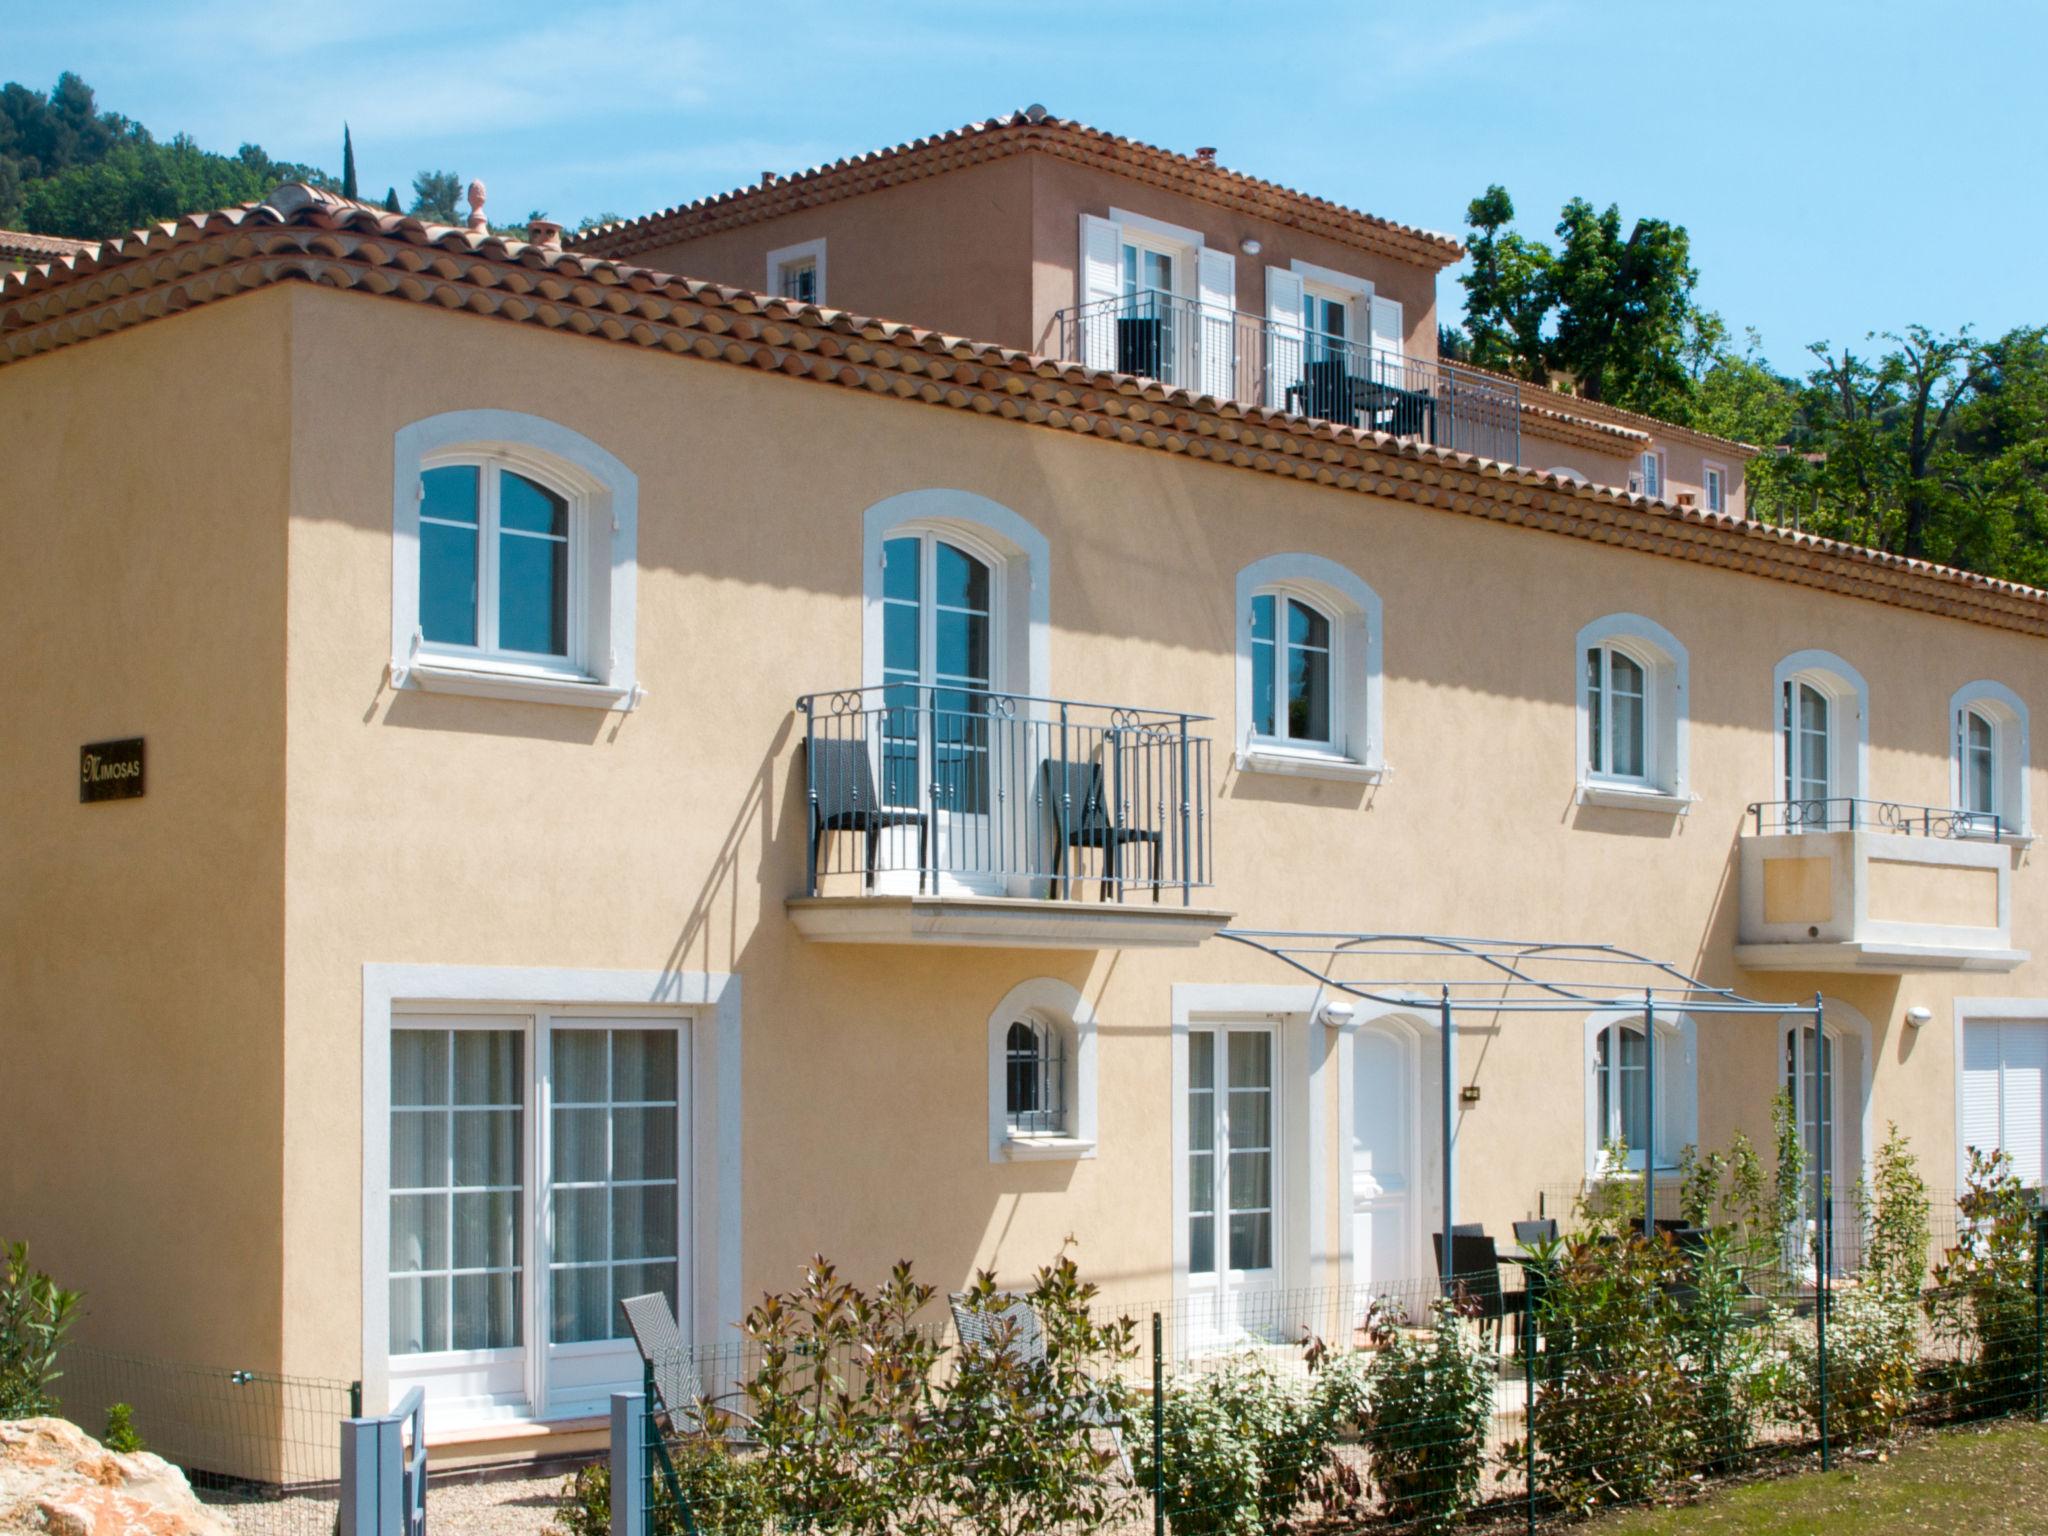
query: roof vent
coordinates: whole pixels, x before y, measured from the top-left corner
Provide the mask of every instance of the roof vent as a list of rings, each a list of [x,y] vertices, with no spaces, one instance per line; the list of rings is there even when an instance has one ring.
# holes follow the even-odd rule
[[[1044,121],[1048,115],[1046,107],[1039,103],[1033,103],[1025,109],[1023,115],[1027,121],[1036,124]]]
[[[529,221],[528,230],[529,241],[538,246],[559,250],[562,243],[563,226],[557,222],[537,218]]]
[[[1197,147],[1195,154],[1195,158],[1200,165],[1206,168],[1215,168],[1217,164],[1217,149],[1213,146]]]
[[[767,187],[774,185],[777,179],[777,174],[771,170],[762,170],[760,177],[760,186]]]

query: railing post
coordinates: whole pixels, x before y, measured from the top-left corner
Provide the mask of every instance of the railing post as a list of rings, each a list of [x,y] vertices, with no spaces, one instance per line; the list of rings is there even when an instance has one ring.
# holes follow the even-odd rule
[[[1192,846],[1190,838],[1192,787],[1190,776],[1189,719],[1184,713],[1179,718],[1180,838],[1179,856],[1181,865],[1184,906],[1190,906],[1192,899]]]
[[[1164,1374],[1163,1349],[1163,1327],[1161,1314],[1156,1311],[1152,1315],[1152,1364],[1153,1368],[1152,1421],[1152,1486],[1151,1490],[1154,1536],[1164,1536],[1166,1524],[1164,1497],[1163,1445],[1164,1441],[1163,1408]]]
[[[610,1447],[610,1536],[648,1536],[651,1476],[643,1429],[645,1394],[620,1392],[611,1396]]]
[[[1536,1432],[1534,1414],[1536,1388],[1535,1353],[1540,1323],[1535,1310],[1536,1289],[1525,1281],[1525,1299],[1523,1342],[1525,1399],[1525,1463],[1526,1533],[1534,1536],[1537,1526]]]

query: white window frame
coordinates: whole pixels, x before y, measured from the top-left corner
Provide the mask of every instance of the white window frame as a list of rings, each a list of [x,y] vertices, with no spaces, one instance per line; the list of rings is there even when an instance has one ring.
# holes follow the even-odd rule
[[[770,250],[767,255],[764,294],[791,303],[802,301],[783,298],[781,280],[785,268],[808,261],[814,266],[816,297],[812,302],[815,308],[827,305],[827,240],[821,237]]]
[[[2013,689],[1993,679],[1978,679],[1957,690],[1949,703],[1950,759],[1950,805],[1966,809],[1965,718],[1968,713],[1983,715],[1994,731],[1994,809],[2003,821],[2005,840],[2025,846],[2033,840],[2030,818],[2030,727],[2027,706]]]
[[[1019,984],[1003,997],[988,1019],[988,1155],[990,1163],[1093,1159],[1097,1146],[1097,1024],[1093,1008],[1071,984],[1053,978],[1037,977]],[[1007,1037],[1010,1025],[1022,1021],[1056,1032],[1066,1048],[1066,1084],[1067,1123],[1062,1135],[1012,1133],[1007,1114]]]
[[[550,1407],[548,1352],[592,1352],[583,1346],[546,1345],[543,1158],[549,1102],[540,1067],[552,1018],[646,1020],[681,1029],[678,1062],[686,1143],[678,1148],[679,1323],[686,1337],[716,1338],[737,1323],[744,1309],[741,1290],[740,983],[725,973],[370,964],[363,966],[362,1373],[366,1403],[379,1412],[421,1375],[490,1363],[447,1353],[408,1357],[396,1368],[389,1352],[391,1034],[425,1016],[446,1015],[461,1026],[502,1027],[505,1019],[523,1020],[526,1112],[524,1249],[525,1325],[521,1389],[516,1400],[470,1404],[434,1415],[439,1425],[540,1422],[601,1411],[593,1390],[571,1408]],[[507,1351],[465,1352],[502,1358]]]
[[[1697,1027],[1691,1015],[1675,1010],[1669,1013],[1657,1011],[1657,1064],[1664,1089],[1657,1101],[1656,1127],[1670,1153],[1659,1156],[1655,1170],[1660,1175],[1677,1170],[1677,1150],[1698,1141],[1698,1080]],[[1611,1165],[1604,1154],[1615,1127],[1599,1123],[1598,1041],[1604,1030],[1617,1025],[1643,1026],[1642,1009],[1624,1009],[1597,1012],[1585,1018],[1583,1071],[1586,1173],[1595,1180],[1642,1172],[1647,1149],[1630,1147],[1626,1169]],[[1610,1093],[1614,1124],[1620,1124],[1619,1099]],[[1619,1050],[1610,1053],[1610,1071],[1619,1075]]]
[[[1640,486],[1639,493],[1652,500],[1662,500],[1666,483],[1666,460],[1664,452],[1658,449],[1646,449],[1640,454],[1636,472]]]
[[[1689,772],[1689,655],[1684,645],[1665,627],[1638,613],[1613,613],[1591,622],[1578,631],[1574,641],[1575,717],[1577,804],[1679,815],[1687,814],[1698,798],[1691,790]],[[1645,774],[1640,778],[1619,777],[1601,772],[1591,759],[1591,720],[1595,702],[1586,675],[1585,653],[1596,648],[1623,652],[1643,668],[1645,676]]]
[[[1787,683],[1812,685],[1830,699],[1830,799],[1868,799],[1869,688],[1861,673],[1832,651],[1809,649],[1789,654],[1774,667],[1770,710],[1773,765],[1770,800],[1783,800],[1787,784],[1787,747],[1784,702]]]
[[[394,437],[391,645],[390,677],[394,688],[460,693],[492,698],[631,710],[644,695],[636,679],[637,479],[618,459],[585,436],[547,419],[502,409],[449,412],[409,424]],[[531,477],[570,499],[570,656],[562,660],[426,642],[419,615],[421,476],[429,468],[461,462],[490,463]],[[495,561],[495,539],[485,538],[486,558]]]
[[[1383,752],[1382,603],[1375,591],[1347,568],[1321,557],[1300,552],[1263,557],[1239,571],[1235,586],[1236,662],[1236,764],[1239,770],[1368,783],[1379,783],[1388,771]],[[1268,592],[1302,598],[1331,619],[1330,711],[1331,743],[1319,744],[1265,736],[1255,732],[1252,598]],[[1284,651],[1284,627],[1275,646]]]
[[[1717,461],[1705,460],[1702,469],[1702,501],[1706,510],[1715,513],[1725,513],[1727,509],[1728,472],[1725,466]],[[1719,491],[1716,495],[1716,476],[1718,480]]]

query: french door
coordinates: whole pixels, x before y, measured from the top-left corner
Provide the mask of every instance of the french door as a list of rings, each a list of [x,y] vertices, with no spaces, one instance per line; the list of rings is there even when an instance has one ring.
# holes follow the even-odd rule
[[[994,571],[989,561],[935,532],[892,537],[884,545],[883,713],[880,776],[885,805],[921,812],[929,821],[931,863],[946,884],[994,892],[1001,884],[1001,863],[992,839],[991,808],[998,795],[991,739],[991,696],[997,671]],[[908,825],[888,829],[882,868],[898,872],[888,884],[915,888],[918,828]]]
[[[1832,1214],[1836,1227],[1836,1253],[1854,1234],[1841,1231],[1853,1180],[1846,1177],[1840,1126],[1841,1085],[1836,1041],[1823,1029],[1818,1038],[1819,1068],[1825,1079],[1824,1093],[1814,1083],[1816,1032],[1812,1025],[1787,1029],[1784,1038],[1783,1084],[1794,1104],[1806,1169],[1802,1201],[1804,1212],[1800,1231],[1792,1235],[1799,1267],[1810,1264],[1817,1247],[1818,1221],[1824,1202],[1832,1202]]]
[[[1187,1143],[1188,1227],[1187,1236],[1190,1321],[1195,1335],[1219,1338],[1266,1331],[1270,1294],[1277,1286],[1278,1161],[1275,1033],[1267,1027],[1213,1027],[1192,1029],[1188,1038]]]
[[[1826,830],[1832,814],[1833,708],[1829,696],[1811,684],[1790,679],[1785,684],[1782,727],[1783,733],[1785,823],[1788,828]]]

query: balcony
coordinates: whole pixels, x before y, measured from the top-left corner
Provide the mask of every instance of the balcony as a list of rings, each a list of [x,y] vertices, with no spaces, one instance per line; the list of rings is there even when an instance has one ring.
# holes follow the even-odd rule
[[[1061,357],[1086,366],[1154,378],[1172,387],[1413,439],[1509,463],[1520,463],[1520,404],[1517,386],[1433,361],[1411,359],[1358,342],[1156,291],[1142,291],[1059,311],[1055,316]]]
[[[2011,855],[1998,817],[1955,809],[1853,799],[1811,799],[1750,805],[1750,825],[1740,840],[1738,964],[1752,970],[1909,972],[1936,969],[2010,971],[2029,957],[2011,946]]]
[[[1194,733],[1206,716],[902,682],[803,696],[806,868],[803,893],[786,903],[793,922],[807,940],[844,943],[921,943],[1074,949],[1190,946],[1210,937],[1230,915],[1196,903],[1210,883],[1210,741]]]

